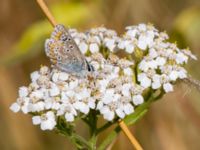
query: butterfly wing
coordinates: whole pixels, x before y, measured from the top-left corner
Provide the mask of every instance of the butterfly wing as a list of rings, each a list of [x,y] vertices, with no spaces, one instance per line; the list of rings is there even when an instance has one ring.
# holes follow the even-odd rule
[[[90,64],[86,61],[85,57],[80,51],[77,45],[70,34],[69,33],[63,25],[57,25],[51,35],[51,38],[46,40],[45,45],[45,51],[47,55],[50,59],[53,64],[58,68],[65,72],[79,74],[86,71],[92,71],[93,69]]]

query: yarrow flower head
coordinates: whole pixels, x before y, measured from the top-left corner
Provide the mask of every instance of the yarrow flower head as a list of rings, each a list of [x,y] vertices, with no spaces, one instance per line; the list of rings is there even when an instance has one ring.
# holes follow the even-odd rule
[[[42,130],[53,130],[57,124],[57,119],[61,117],[65,118],[66,122],[73,122],[78,118],[82,118],[87,117],[91,111],[95,111],[97,115],[102,115],[104,119],[111,121],[117,118],[123,118],[130,114],[134,113],[135,108],[146,101],[146,96],[148,92],[153,92],[160,91],[165,93],[173,91],[173,86],[177,80],[187,78],[187,72],[184,66],[188,61],[188,58],[197,59],[188,49],[179,49],[175,44],[168,42],[168,36],[165,32],[160,32],[151,25],[141,24],[135,26],[130,26],[126,28],[126,33],[122,36],[118,36],[116,32],[102,27],[92,29],[84,33],[81,33],[74,29],[69,29],[69,32],[74,39],[80,50],[86,57],[87,61],[93,66],[95,71],[90,75],[84,78],[80,78],[57,69],[44,66],[31,74],[31,83],[27,86],[19,87],[19,96],[16,101],[9,108],[14,112],[33,113],[33,124],[40,125]]]

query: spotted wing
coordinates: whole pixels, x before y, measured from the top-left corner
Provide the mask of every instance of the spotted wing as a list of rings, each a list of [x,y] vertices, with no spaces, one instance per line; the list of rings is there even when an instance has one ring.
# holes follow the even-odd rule
[[[85,57],[80,51],[77,45],[69,33],[63,25],[57,25],[51,35],[51,38],[46,40],[45,45],[45,50],[47,55],[50,59],[53,64],[57,67],[63,71],[70,73],[79,73],[83,71],[88,71],[93,70],[93,67],[86,61]]]

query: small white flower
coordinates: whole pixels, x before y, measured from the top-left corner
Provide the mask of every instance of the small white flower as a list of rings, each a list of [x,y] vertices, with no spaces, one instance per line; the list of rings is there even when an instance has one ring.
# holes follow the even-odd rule
[[[129,42],[126,46],[125,44],[125,51],[130,54],[134,52],[134,45],[130,43]]]
[[[154,57],[155,59],[158,55],[158,52],[153,48],[150,48],[149,51],[149,57],[153,59]]]
[[[49,73],[49,68],[46,66],[42,66],[40,69],[40,73],[41,75],[45,75]]]
[[[124,49],[126,45],[126,41],[122,40],[120,42],[119,40],[118,47],[118,48],[123,49]]]
[[[127,84],[123,84],[122,87],[122,92],[123,96],[131,97],[130,96],[130,92],[131,84],[129,83],[125,83]]]
[[[179,64],[187,63],[188,59],[188,57],[182,53],[180,51],[176,56],[176,62]]]
[[[34,71],[36,72],[31,73],[31,80],[32,82],[36,82],[37,80],[40,76],[39,72],[38,71]]]
[[[21,107],[20,106],[18,103],[13,103],[10,107],[11,110],[16,113],[17,112],[19,112]]]
[[[86,53],[88,49],[88,45],[84,42],[81,42],[79,45],[80,50],[84,55]]]
[[[129,115],[130,114],[134,112],[134,107],[129,103],[128,103],[122,107],[124,107],[123,111],[124,109],[125,114]]]
[[[101,93],[105,92],[107,86],[109,82],[109,80],[105,79],[101,79],[103,80],[98,80],[97,83],[97,87],[99,88],[100,92],[103,92]]]
[[[66,73],[64,72],[60,72],[62,73],[59,73],[58,78],[60,81],[66,81],[69,77],[70,76]]]
[[[148,40],[146,36],[145,35],[141,35],[138,40],[138,45],[137,46],[142,50],[146,50],[148,45]]]
[[[70,81],[69,85],[69,89],[73,89],[78,86],[78,80],[73,80],[75,81]]]
[[[114,89],[107,89],[105,92],[104,97],[103,95],[102,101],[106,104],[110,103],[113,99],[115,94],[114,93]]]
[[[122,108],[117,108],[116,111],[117,116],[121,118],[122,120],[125,116],[125,114]]]
[[[33,103],[29,103],[27,107],[28,108],[28,112],[39,112],[44,110],[45,108],[45,103],[42,101],[38,101],[40,102]]]
[[[170,80],[175,81],[176,81],[179,76],[178,77],[178,72],[174,70],[171,72],[170,72],[169,76]]]
[[[139,95],[134,95],[132,98],[133,103],[136,105],[142,104],[144,101],[144,100],[143,96]]]
[[[126,35],[131,37],[134,38],[135,38],[136,35],[138,31],[135,29],[130,29],[132,30],[128,30],[126,33]]]
[[[55,85],[54,86],[53,85],[49,91],[50,95],[51,96],[56,96],[60,94],[60,92],[59,88]]]
[[[31,100],[27,97],[20,97],[22,98],[19,97],[16,102],[11,105],[10,108],[14,113],[15,111],[15,113],[20,111],[20,110],[25,114],[26,114],[30,111],[28,110],[29,100]]]
[[[77,101],[78,100],[80,100],[85,99],[90,97],[90,95],[91,91],[87,89],[83,89],[82,91],[76,94]]]
[[[75,118],[76,115],[77,117],[77,112],[73,106],[74,105],[72,105],[69,103],[64,103],[66,104],[62,104],[60,108],[57,112],[58,117],[59,116],[64,114],[65,116],[66,121],[71,122],[73,122]]]
[[[59,74],[60,73],[53,73],[52,80],[54,82],[58,82]]]
[[[139,64],[139,69],[140,69],[145,72],[149,69],[149,63],[145,60],[143,59]]]
[[[44,104],[46,110],[47,109],[51,109],[58,110],[59,109],[61,104],[59,103],[60,102],[55,99],[57,98],[53,99],[55,98],[49,98],[45,99],[45,106]]]
[[[158,57],[157,56],[156,61],[158,65],[158,66],[162,66],[166,64],[166,59],[162,57]]]
[[[168,92],[166,93],[173,91],[173,87],[172,84],[168,83],[164,83],[166,84],[163,84],[163,89],[164,87],[165,92]]]
[[[31,94],[30,92],[30,97],[33,98],[42,99],[44,95],[43,91],[41,90],[37,90],[33,91]]]
[[[106,106],[104,107],[99,111],[103,114],[104,119],[108,120],[109,121],[113,120],[115,115],[114,111],[112,111]]]
[[[147,88],[151,86],[151,79],[147,77],[148,76],[144,73],[140,73],[138,76],[138,81],[139,81],[141,86],[145,88]]]
[[[99,51],[99,46],[95,43],[91,43],[89,46],[89,48],[91,52],[91,53],[95,53]]]
[[[24,86],[19,88],[19,92],[17,93],[19,93],[19,97],[24,97],[28,96],[29,92],[28,93],[28,88]]]
[[[133,73],[132,69],[128,67],[129,68],[125,68],[124,70],[124,74],[130,76],[134,75],[133,74]]]
[[[160,88],[162,83],[161,84],[161,79],[160,75],[157,75],[157,74],[153,76],[153,80],[152,87],[154,89],[159,89]]]
[[[51,111],[49,111],[45,114],[40,115],[42,116],[36,116],[32,117],[32,120],[34,125],[38,125],[40,124],[41,129],[44,130],[52,130],[55,126],[56,125],[55,116],[53,112]]]
[[[77,110],[78,110],[83,113],[86,114],[88,114],[90,109],[89,107],[86,103],[79,101],[75,103],[74,106],[76,109]]]
[[[138,41],[138,47],[142,50],[146,50],[147,46],[147,43],[143,40],[142,39]]]
[[[147,28],[146,24],[142,24],[144,23],[138,25],[138,29],[141,31],[146,31],[147,29]]]
[[[114,49],[116,45],[115,44],[115,40],[113,39],[106,39],[105,44],[107,48],[108,46],[108,49],[112,52]]]
[[[92,61],[91,64],[94,68],[94,70],[99,70],[100,68],[100,64],[96,61]]]
[[[118,106],[117,111],[116,109],[116,113],[120,118],[124,118],[126,114],[127,115],[128,115],[134,112],[134,108],[130,102],[131,100],[131,98],[124,96],[120,98],[119,103],[117,106]]]
[[[180,79],[188,78],[187,77],[187,72],[184,68],[180,68],[178,72],[178,75]]]
[[[151,69],[157,69],[157,67],[159,63],[155,60],[152,60],[148,62],[150,70]],[[161,65],[162,65],[162,64],[161,63]]]

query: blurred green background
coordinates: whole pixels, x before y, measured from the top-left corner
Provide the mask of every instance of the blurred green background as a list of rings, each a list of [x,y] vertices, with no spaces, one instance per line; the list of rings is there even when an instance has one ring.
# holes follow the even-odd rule
[[[35,0],[0,0],[0,103],[0,150],[71,150],[74,148],[67,139],[51,132],[42,132],[37,126],[33,126],[29,115],[15,114],[8,109],[11,103],[14,102],[17,96],[18,86],[27,85],[30,81],[29,74],[38,69],[40,65],[49,65],[49,60],[45,57],[44,50],[44,41],[49,35],[52,28],[37,4]],[[46,1],[57,21],[70,27],[74,27],[81,31],[94,27],[103,25],[109,28],[114,29],[121,35],[124,31],[124,27],[130,25],[135,25],[139,23],[152,23],[160,30],[169,33],[173,42],[177,42],[178,46],[183,48],[188,47],[200,58],[200,0],[70,0],[46,0]],[[195,89],[180,83],[176,85],[175,92],[167,94],[160,100],[153,104],[146,116],[130,128],[145,150],[200,150],[200,93]],[[116,140],[112,149],[115,150],[132,150],[131,145],[122,132]],[[200,61],[190,62],[187,67],[191,75],[200,81]],[[78,124],[79,132],[86,137],[88,136],[87,129],[82,124]],[[106,136],[106,131],[100,139]]]

